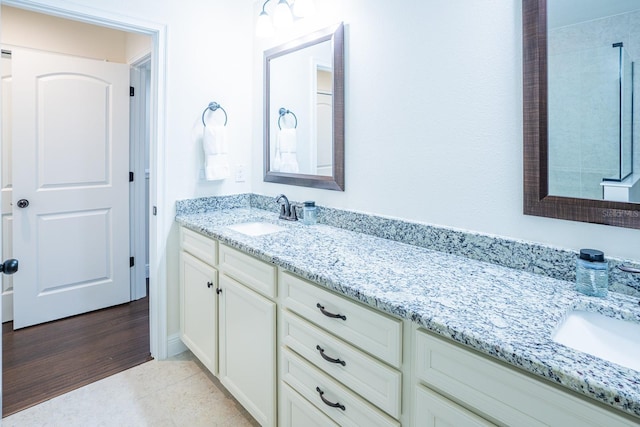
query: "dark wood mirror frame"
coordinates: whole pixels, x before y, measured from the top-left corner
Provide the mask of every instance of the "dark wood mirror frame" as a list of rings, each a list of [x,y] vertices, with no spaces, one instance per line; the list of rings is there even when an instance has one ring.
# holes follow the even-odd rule
[[[623,227],[640,229],[640,204],[553,196],[548,194],[548,159],[547,56],[547,0],[523,0],[523,55],[524,171],[524,214]]]
[[[345,121],[344,94],[344,27],[341,23],[335,26],[322,30],[265,51],[264,56],[264,109],[265,113],[263,126],[264,138],[264,181],[332,190],[344,191],[344,138],[345,134],[344,125]],[[274,172],[270,170],[270,124],[269,120],[270,98],[270,65],[269,61],[286,54],[323,42],[331,40],[333,53],[333,176],[312,175],[293,173]]]

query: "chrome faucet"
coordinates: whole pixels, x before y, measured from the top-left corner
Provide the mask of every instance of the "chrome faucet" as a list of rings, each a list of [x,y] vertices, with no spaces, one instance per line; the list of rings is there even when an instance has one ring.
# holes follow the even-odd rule
[[[288,199],[284,194],[280,194],[275,198],[275,202],[280,204],[281,206],[279,218],[282,219],[292,221],[298,221],[296,210],[296,205],[291,205]],[[283,200],[283,202],[280,201]]]

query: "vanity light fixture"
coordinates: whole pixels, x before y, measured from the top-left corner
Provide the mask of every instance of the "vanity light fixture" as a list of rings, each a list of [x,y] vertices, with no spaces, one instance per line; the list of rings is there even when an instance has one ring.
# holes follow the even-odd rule
[[[273,12],[273,23],[266,9],[266,5],[272,0],[266,0],[262,6],[262,10],[258,17],[256,25],[256,36],[263,38],[272,37],[275,33],[275,28],[279,29],[283,29],[292,25],[294,18],[301,18],[310,16],[315,13],[315,6],[313,0],[279,0]]]
[[[284,29],[290,27],[293,23],[293,17],[291,9],[289,5],[286,0],[279,0],[274,12],[273,20],[274,26],[278,29]]]

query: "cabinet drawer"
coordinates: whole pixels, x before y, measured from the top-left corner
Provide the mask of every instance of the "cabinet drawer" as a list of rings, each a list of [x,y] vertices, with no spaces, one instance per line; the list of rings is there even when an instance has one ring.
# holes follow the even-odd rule
[[[395,367],[399,368],[402,360],[402,322],[310,283],[284,271],[280,276],[282,299],[284,306],[334,334],[344,340],[377,357]],[[342,317],[328,317],[328,314],[340,315]]]
[[[443,425],[447,425],[459,427],[490,427],[496,425],[492,424],[453,402],[425,387],[418,385],[416,389],[414,416],[414,427],[435,427]]]
[[[276,295],[276,267],[228,246],[221,244],[219,250],[219,267],[224,273],[263,295],[273,299]]]
[[[281,352],[282,371],[281,378],[295,390],[312,403],[339,425],[344,426],[366,426],[370,427],[379,426],[400,426],[398,422],[371,405],[339,383],[322,372],[288,349],[282,347]],[[334,407],[329,405],[339,405],[342,407]]]
[[[279,416],[280,420],[279,425],[282,427],[339,427],[338,425],[298,393],[285,383],[281,383],[280,392],[280,407]]]
[[[217,263],[217,241],[197,233],[187,228],[181,227],[181,248],[185,251],[214,267]]]
[[[399,419],[401,410],[401,373],[336,338],[292,313],[283,310],[283,342],[289,347],[327,373],[393,417]],[[334,359],[332,362],[326,359]]]
[[[570,393],[558,389],[507,366],[501,364],[422,330],[418,329],[415,333],[415,374],[419,380],[474,409],[485,417],[500,424],[523,426],[566,426],[570,425],[591,426],[627,426],[638,425],[608,410],[602,409]]]

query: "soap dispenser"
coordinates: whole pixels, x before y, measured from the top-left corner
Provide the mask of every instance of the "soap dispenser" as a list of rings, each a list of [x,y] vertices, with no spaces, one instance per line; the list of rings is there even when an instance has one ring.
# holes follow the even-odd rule
[[[598,250],[592,249],[581,249],[576,264],[576,289],[577,291],[590,296],[605,297],[608,292],[608,264],[604,257],[604,253]]]
[[[313,225],[317,223],[317,210],[314,201],[305,201],[303,205],[303,218],[302,222],[307,225]]]

